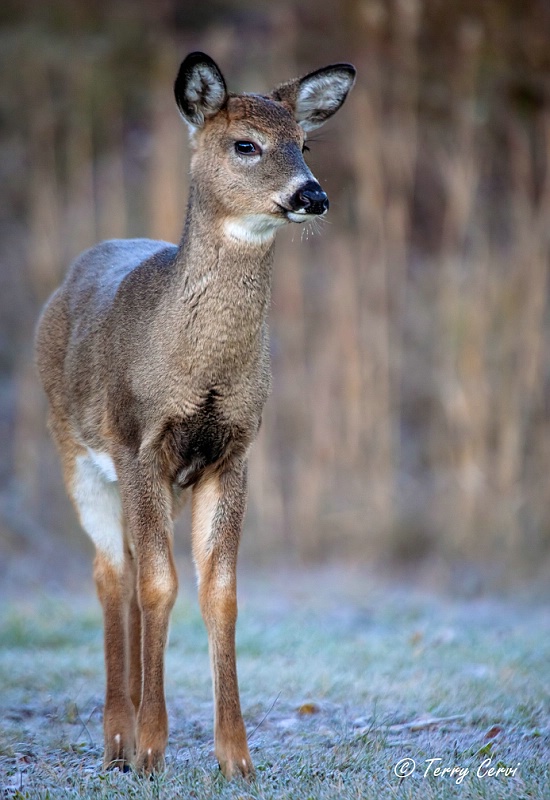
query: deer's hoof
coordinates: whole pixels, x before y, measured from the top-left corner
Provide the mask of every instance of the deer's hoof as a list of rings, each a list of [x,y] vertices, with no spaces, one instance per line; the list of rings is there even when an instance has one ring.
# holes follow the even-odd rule
[[[109,770],[118,769],[123,772],[127,772],[130,768],[134,759],[135,747],[133,737],[130,736],[124,737],[120,734],[114,734],[106,739],[103,764],[105,770]]]
[[[248,780],[254,779],[255,770],[248,752],[240,755],[228,755],[226,756],[218,755],[218,762],[223,775],[228,781],[236,777],[242,777]]]
[[[151,748],[146,749],[138,752],[134,764],[135,768],[139,773],[147,775],[157,772],[163,771],[165,767],[165,760],[163,751]]]

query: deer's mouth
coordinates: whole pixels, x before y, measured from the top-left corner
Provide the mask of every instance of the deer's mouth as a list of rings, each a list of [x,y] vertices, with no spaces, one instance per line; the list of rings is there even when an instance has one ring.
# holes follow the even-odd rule
[[[276,204],[281,215],[285,217],[288,221],[298,223],[300,224],[312,219],[315,217],[324,215],[328,209],[321,211],[311,211],[304,209],[294,209],[288,208],[278,203]]]

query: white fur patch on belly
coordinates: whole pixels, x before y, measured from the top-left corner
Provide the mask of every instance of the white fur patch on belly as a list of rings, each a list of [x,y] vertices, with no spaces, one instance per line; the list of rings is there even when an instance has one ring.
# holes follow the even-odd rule
[[[111,457],[106,453],[87,448],[90,459],[108,482],[116,482],[118,479],[114,463]]]
[[[111,465],[111,479],[105,476],[103,469],[99,468],[96,460],[90,456],[83,455],[76,458],[73,482],[71,488],[71,493],[79,514],[82,526],[97,548],[115,568],[121,569],[124,564],[124,546],[121,503],[113,465],[108,456],[106,456]],[[100,459],[101,464],[108,463]]]

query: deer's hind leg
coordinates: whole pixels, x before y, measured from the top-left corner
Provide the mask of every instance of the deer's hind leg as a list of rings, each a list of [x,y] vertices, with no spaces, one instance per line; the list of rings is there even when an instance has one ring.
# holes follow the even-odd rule
[[[94,578],[104,617],[104,648],[106,671],[106,688],[104,712],[104,736],[105,740],[104,767],[127,769],[134,759],[136,732],[136,709],[130,691],[131,656],[136,648],[130,646],[130,612],[135,594],[135,573],[131,551],[124,537],[121,504],[117,483],[111,479],[116,476],[106,474],[86,450],[76,453],[68,471],[64,464],[69,491],[77,510],[83,527],[95,544]],[[140,665],[132,664],[133,686],[141,681]],[[132,634],[139,636],[134,622]]]

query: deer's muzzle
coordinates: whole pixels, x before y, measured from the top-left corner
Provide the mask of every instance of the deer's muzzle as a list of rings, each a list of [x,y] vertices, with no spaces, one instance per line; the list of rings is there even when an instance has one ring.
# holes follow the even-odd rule
[[[328,210],[329,204],[328,197],[326,193],[316,181],[310,180],[298,189],[291,198],[289,204],[292,211],[296,213],[302,213],[312,215],[322,215]]]

